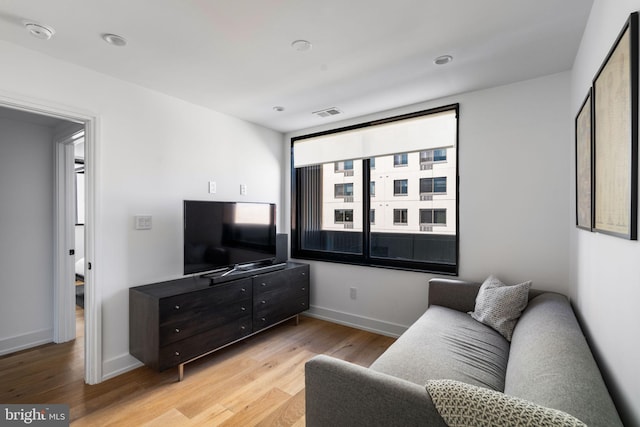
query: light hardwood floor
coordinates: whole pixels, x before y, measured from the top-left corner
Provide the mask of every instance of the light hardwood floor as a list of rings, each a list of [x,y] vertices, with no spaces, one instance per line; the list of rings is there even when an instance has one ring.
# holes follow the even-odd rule
[[[5,356],[0,358],[0,403],[63,403],[70,404],[72,426],[304,426],[304,363],[315,355],[323,353],[365,366],[370,365],[395,339],[315,319],[301,316],[298,326],[291,320],[255,336],[186,365],[184,381],[177,383],[177,369],[158,373],[145,367],[139,368],[97,385],[85,385],[83,379],[82,310],[77,310],[79,338],[71,343],[46,345]]]

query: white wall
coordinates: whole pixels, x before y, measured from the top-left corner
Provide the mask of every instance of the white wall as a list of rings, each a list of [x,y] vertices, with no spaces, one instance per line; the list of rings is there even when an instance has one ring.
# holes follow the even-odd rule
[[[53,169],[53,130],[47,127],[0,117],[0,355],[51,341],[53,332]]]
[[[460,278],[481,281],[492,272],[507,282],[516,282],[532,279],[535,287],[569,293],[569,255],[567,226],[572,214],[568,205],[571,155],[571,119],[568,107],[570,74],[566,72],[520,83],[460,95],[378,114],[330,126],[305,130],[285,135],[285,141],[288,146],[291,137],[354,123],[460,102],[459,166],[460,170]],[[388,334],[399,334],[423,312],[427,303],[427,284],[430,274],[312,262],[312,314]],[[349,298],[349,287],[358,288],[357,300]]]
[[[182,275],[182,203],[183,199],[268,201],[281,202],[283,159],[281,134],[247,122],[203,108],[67,63],[0,41],[0,55],[3,59],[0,69],[0,97],[29,101],[50,107],[58,107],[98,117],[97,207],[97,259],[93,260],[95,280],[102,298],[103,376],[109,377],[133,366],[138,362],[128,354],[128,287]],[[134,216],[140,214],[153,216],[153,229],[148,231],[134,231]],[[210,196],[207,192],[209,180],[217,181],[217,194]],[[247,184],[247,196],[240,196],[239,184]]]
[[[573,221],[570,228],[572,296],[592,346],[597,355],[624,422],[628,426],[640,426],[640,366],[637,361],[640,350],[640,342],[637,331],[640,324],[640,311],[637,306],[640,299],[640,271],[637,266],[640,255],[640,241],[631,241],[576,229]],[[574,118],[585,97],[595,75],[631,12],[640,10],[640,0],[595,0],[571,76],[571,111]],[[571,179],[572,203],[576,200],[574,194],[575,179]]]

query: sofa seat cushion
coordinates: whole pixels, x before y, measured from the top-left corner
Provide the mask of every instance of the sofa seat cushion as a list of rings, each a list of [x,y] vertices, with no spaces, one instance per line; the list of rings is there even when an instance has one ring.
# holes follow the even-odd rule
[[[506,339],[492,328],[476,321],[465,313],[433,304],[414,324],[371,365],[371,369],[416,383],[424,386],[429,379],[451,379],[503,392],[509,349],[509,344]]]
[[[514,329],[506,375],[505,393],[531,401],[543,406],[557,409],[573,415],[590,426],[616,426],[621,425],[616,411],[594,359],[567,298],[561,294],[545,293],[532,299],[523,313]]]

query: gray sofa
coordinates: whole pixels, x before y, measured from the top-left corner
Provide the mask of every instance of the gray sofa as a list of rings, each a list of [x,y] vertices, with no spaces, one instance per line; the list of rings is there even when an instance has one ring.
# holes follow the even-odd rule
[[[306,364],[306,426],[446,426],[425,386],[428,380],[450,379],[494,390],[572,415],[590,426],[623,426],[568,300],[560,294],[530,290],[528,304],[517,323],[510,343],[493,329],[475,320],[467,313],[473,311],[480,284],[450,279],[432,279],[429,283],[429,309],[368,368],[323,355],[316,356]]]

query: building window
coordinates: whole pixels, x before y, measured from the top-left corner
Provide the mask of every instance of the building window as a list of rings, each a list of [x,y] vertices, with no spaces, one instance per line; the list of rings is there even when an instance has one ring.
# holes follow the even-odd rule
[[[408,210],[406,209],[394,209],[393,211],[394,225],[404,225],[408,224]]]
[[[353,160],[346,160],[344,161],[334,162],[335,168],[335,172],[339,172],[352,171],[353,169]]]
[[[447,177],[437,177],[435,178],[420,178],[420,194],[441,193],[447,193]]]
[[[394,155],[394,167],[400,167],[407,166],[408,164],[408,154],[406,153],[401,153],[403,154],[398,154]]]
[[[334,222],[337,223],[352,223],[353,221],[353,210],[351,209],[336,209],[334,212]]]
[[[446,209],[420,209],[420,225],[446,225]]]
[[[394,180],[394,196],[405,195],[409,194],[408,193],[408,180],[406,179],[402,179],[400,180]]]
[[[335,198],[339,198],[352,197],[353,195],[353,183],[343,183],[341,184],[335,184],[334,189],[334,196]]]
[[[459,106],[455,105],[398,116],[292,138],[291,256],[298,259],[309,259],[369,266],[379,266],[457,275],[459,238],[458,227],[458,168],[457,155]],[[426,178],[424,170],[437,169]],[[430,164],[423,167],[422,161]],[[366,143],[375,140],[376,144]]]
[[[447,161],[447,150],[442,148],[438,149],[435,149],[420,151],[420,163],[438,162]]]

